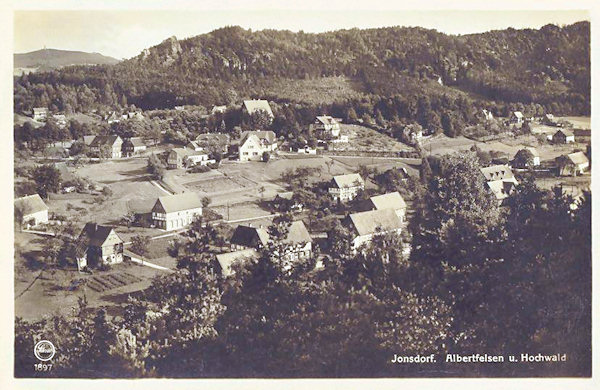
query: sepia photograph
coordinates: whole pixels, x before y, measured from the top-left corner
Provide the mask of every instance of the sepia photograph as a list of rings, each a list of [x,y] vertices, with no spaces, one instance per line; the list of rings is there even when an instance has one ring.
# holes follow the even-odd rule
[[[509,9],[385,9],[355,2],[348,8],[274,6],[143,9],[127,8],[15,9],[13,13],[12,62],[12,144],[3,146],[12,158],[13,189],[14,217],[12,226],[14,261],[4,260],[14,271],[14,312],[4,313],[14,325],[12,378],[138,379],[145,378],[213,379],[404,378],[592,378],[592,82],[591,9]]]

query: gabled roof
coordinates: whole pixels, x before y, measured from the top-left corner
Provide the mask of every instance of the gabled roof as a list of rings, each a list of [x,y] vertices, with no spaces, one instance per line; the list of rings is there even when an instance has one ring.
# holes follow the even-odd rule
[[[267,100],[245,100],[243,103],[248,113],[251,114],[257,111],[262,110],[266,111],[272,118],[273,114],[273,113],[269,104]]]
[[[574,136],[574,135],[573,131],[566,129],[560,129],[553,135],[555,136],[561,133],[567,137],[569,137]]]
[[[239,145],[243,145],[250,136],[256,136],[260,143],[270,145],[276,142],[276,134],[272,131],[256,130],[258,131],[246,131],[241,134],[240,142]]]
[[[250,259],[256,258],[260,255],[258,253],[255,249],[252,248],[233,252],[220,254],[216,255],[216,259],[221,267],[221,271],[223,276],[229,276],[233,274],[231,267],[235,262],[243,262]]]
[[[15,208],[19,208],[23,211],[25,215],[28,215],[42,211],[48,210],[48,206],[46,205],[38,194],[30,195],[15,199],[14,204]]]
[[[333,117],[329,116],[317,116],[316,119],[320,122],[326,125],[331,125],[338,124],[338,123]]]
[[[523,116],[522,112],[518,111],[514,111],[513,114],[515,116],[518,118],[523,118]]]
[[[33,110],[34,113],[39,112],[37,113],[45,112],[47,113],[48,112],[48,108],[46,107],[34,107]]]
[[[258,245],[267,246],[269,239],[269,235],[267,231],[263,228],[257,228],[249,226],[242,225],[238,225],[235,230],[230,240],[231,244],[244,246],[249,247],[257,247]]]
[[[79,238],[84,240],[86,246],[95,246],[100,247],[106,240],[113,230],[112,226],[99,225],[95,223],[89,222],[84,226]],[[119,236],[119,240],[122,241]]]
[[[355,230],[361,236],[371,234],[378,232],[386,232],[396,230],[402,228],[402,223],[395,211],[392,209],[384,209],[382,210],[375,210],[356,213],[350,215],[350,219]]]
[[[332,180],[335,185],[339,188],[352,187],[356,186],[355,182],[357,182],[364,186],[364,181],[361,176],[357,173],[350,174],[334,176]]]
[[[481,168],[480,170],[485,177],[487,181],[500,180],[510,180],[514,178],[513,172],[509,166],[504,164],[502,165],[495,165],[487,167]]]
[[[402,196],[397,191],[390,193],[371,197],[370,199],[374,206],[376,210],[388,209],[392,209],[396,210],[401,209],[406,209],[406,204]]]
[[[185,192],[185,193],[163,196],[158,198],[156,204],[160,203],[167,214],[168,213],[175,212],[192,209],[201,208],[202,204],[201,200],[196,193],[192,192]]]
[[[105,136],[99,135],[94,138],[94,139],[90,144],[91,147],[98,147],[104,145],[113,146],[117,141],[122,139],[117,135],[109,135]]]
[[[83,137],[83,141],[85,145],[89,146],[93,142],[96,137],[95,135],[84,135]]]
[[[296,244],[312,242],[312,239],[306,227],[302,221],[293,221],[289,227],[288,233],[286,237],[283,241],[284,243],[289,244],[295,245]]]
[[[589,163],[589,161],[586,155],[582,152],[575,152],[567,155],[567,157],[573,164],[578,165],[582,164]]]
[[[190,148],[195,149],[201,149],[202,147],[195,141],[190,141],[188,144],[189,147],[190,145]]]
[[[183,158],[191,156],[206,155],[207,155],[205,152],[201,151],[196,151],[191,149],[185,148],[174,148],[170,151],[170,155],[172,153],[178,154],[176,155],[182,158]]]
[[[496,198],[498,200],[502,200],[508,197],[515,186],[513,182],[501,180],[495,180],[493,181],[488,181],[487,184],[490,189]]]
[[[292,200],[294,193],[293,191],[288,191],[286,192],[278,193],[275,197],[275,198],[279,198],[288,200]]]
[[[534,157],[539,157],[539,154],[535,148],[531,147],[527,147],[523,148],[531,152]]]
[[[126,141],[124,141],[130,143],[132,146],[137,147],[146,146],[141,137],[133,137]]]

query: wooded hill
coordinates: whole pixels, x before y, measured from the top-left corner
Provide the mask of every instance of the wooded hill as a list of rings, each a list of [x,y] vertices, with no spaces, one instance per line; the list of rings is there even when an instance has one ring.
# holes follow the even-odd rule
[[[339,76],[350,83],[357,92],[384,97],[406,94],[407,85],[413,94],[423,85],[423,94],[462,96],[473,104],[500,110],[507,104],[539,104],[547,111],[557,114],[590,114],[590,25],[588,21],[566,26],[547,25],[538,30],[530,29],[518,30],[512,29],[460,36],[449,35],[421,28],[392,27],[362,30],[354,29],[315,34],[300,32],[265,30],[255,32],[237,27],[227,27],[184,40],[170,38],[130,59],[114,65],[69,67],[56,71],[23,76],[15,80],[15,109],[21,111],[36,106],[47,106],[59,110],[84,110],[100,105],[115,107],[133,104],[143,108],[169,108],[179,104],[195,104],[206,105],[239,103],[244,98],[265,96],[269,90],[272,99],[277,99],[272,87],[283,80],[317,80],[324,77]]]

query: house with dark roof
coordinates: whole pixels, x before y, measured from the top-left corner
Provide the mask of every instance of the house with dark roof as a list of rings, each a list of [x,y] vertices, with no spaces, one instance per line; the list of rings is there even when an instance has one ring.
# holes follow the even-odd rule
[[[201,200],[197,194],[192,192],[188,192],[179,194],[163,196],[158,198],[152,209],[152,219],[156,227],[169,231],[171,230],[183,228],[192,223],[195,218],[202,215],[202,204]]]
[[[364,191],[365,185],[364,181],[358,173],[349,174],[334,176],[328,189],[329,194],[334,200],[342,202],[349,201],[355,198],[359,191]]]
[[[235,251],[253,248],[255,249],[259,249],[267,246],[270,238],[268,232],[262,227],[256,227],[244,225],[238,225],[234,231],[230,239],[230,246],[232,251]]]
[[[366,204],[367,210],[376,210],[391,209],[395,211],[399,219],[404,222],[405,218],[407,205],[405,201],[401,195],[397,192],[388,193],[381,195],[374,196],[369,199],[365,202]]]
[[[76,257],[79,269],[89,266],[97,266],[103,264],[115,264],[123,261],[123,242],[112,226],[99,225],[91,222],[85,225],[76,242]]]
[[[573,131],[566,129],[560,129],[555,133],[553,134],[552,139],[553,143],[560,144],[574,143],[575,141],[575,136]]]
[[[530,147],[526,147],[520,150],[526,150],[531,153],[533,157],[532,164],[532,166],[539,166],[540,164],[540,156],[536,148]],[[527,168],[527,166],[522,166],[517,163],[513,156],[513,166],[515,166],[519,168]],[[516,152],[519,153],[520,151]],[[516,153],[515,156],[516,158]]]
[[[22,226],[31,227],[44,223],[48,223],[48,206],[46,205],[38,194],[34,194],[15,199],[14,202],[15,213],[19,213],[22,220]]]
[[[354,237],[352,241],[352,247],[355,251],[361,246],[370,242],[374,236],[390,233],[400,234],[403,224],[393,208],[387,208],[385,209],[367,211],[351,214],[346,221],[346,224],[349,225]]]
[[[583,174],[589,167],[589,160],[585,154],[580,151],[557,157],[555,161],[557,166],[559,175],[562,176],[575,176]]]
[[[122,158],[122,149],[123,141],[120,136],[116,135],[97,135],[90,144],[90,150],[99,157],[118,158]],[[106,155],[102,154],[106,153]]]
[[[221,274],[225,277],[233,276],[236,272],[232,269],[235,264],[242,264],[250,260],[258,258],[259,254],[256,249],[251,248],[242,250],[226,253],[216,255],[216,258],[219,264],[221,270]]]
[[[132,156],[137,155],[145,151],[147,148],[146,144],[143,141],[141,137],[132,137],[123,141],[122,147],[122,151],[124,155],[128,157]]]
[[[271,119],[275,116],[274,115],[269,104],[267,100],[258,100],[252,99],[254,100],[243,100],[243,113],[250,116],[255,113],[261,111],[265,111]]]

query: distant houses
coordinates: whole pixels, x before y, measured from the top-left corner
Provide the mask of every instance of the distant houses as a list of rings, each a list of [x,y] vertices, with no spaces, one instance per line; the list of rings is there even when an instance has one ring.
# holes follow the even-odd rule
[[[575,141],[575,136],[573,132],[573,131],[565,129],[560,129],[555,133],[553,134],[552,138],[552,142],[556,144],[563,144],[574,143]]]
[[[273,131],[247,131],[242,133],[238,146],[239,156],[239,161],[245,162],[246,161],[256,161],[261,160],[264,152],[272,152],[276,150],[278,146],[276,136]]]
[[[67,124],[67,120],[65,115],[63,114],[55,114],[51,116],[56,123],[61,129],[65,128]]]
[[[484,119],[484,120],[489,121],[494,119],[493,114],[489,111],[487,109],[483,109],[482,112]]]
[[[561,176],[575,176],[583,174],[587,169],[588,171],[590,165],[589,160],[586,155],[582,152],[576,152],[557,157],[555,161],[558,169],[558,174]]]
[[[374,236],[390,233],[394,233],[398,234],[402,231],[403,224],[394,209],[386,208],[386,209],[366,211],[352,214],[351,213],[346,222],[351,229],[353,236],[352,243],[352,247],[355,251],[362,245],[370,243]]]
[[[79,270],[89,266],[95,266],[119,263],[123,261],[123,241],[112,227],[101,225],[89,222],[85,226],[77,239],[75,256],[77,260]]]
[[[485,178],[487,186],[496,199],[499,204],[503,204],[508,197],[513,193],[518,183],[511,169],[508,165],[494,165],[487,167],[481,168],[481,172]]]
[[[122,158],[122,149],[123,141],[120,136],[116,135],[97,135],[92,141],[89,146],[91,151],[100,157],[111,158]]]
[[[364,191],[365,182],[357,172],[352,174],[334,176],[328,189],[329,195],[336,201],[345,202],[354,199],[360,191]]]
[[[15,214],[19,213],[20,218],[23,226],[29,227],[33,227],[41,224],[48,223],[48,206],[46,205],[38,194],[35,194],[27,196],[21,197],[14,200]]]
[[[201,200],[196,193],[190,192],[180,194],[163,196],[158,198],[152,209],[152,219],[154,224],[159,228],[167,231],[182,228],[192,223],[195,218],[202,215],[202,204]]]
[[[271,119],[274,118],[274,115],[269,104],[267,100],[256,100],[243,100],[243,113],[250,116],[256,113],[261,111],[265,111],[266,113]]]
[[[49,111],[48,108],[44,107],[34,107],[33,110],[32,116],[33,120],[41,122],[45,121],[47,119]]]

